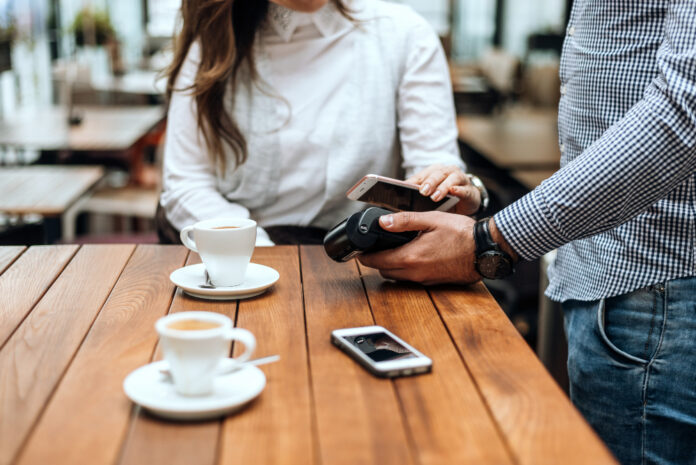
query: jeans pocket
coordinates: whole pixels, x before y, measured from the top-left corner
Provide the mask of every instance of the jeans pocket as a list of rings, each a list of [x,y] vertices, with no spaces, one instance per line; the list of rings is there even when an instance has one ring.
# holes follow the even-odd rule
[[[597,309],[597,328],[601,338],[610,351],[620,358],[642,365],[648,364],[648,360],[632,354],[618,347],[610,338],[607,333],[606,322],[606,303],[607,299],[603,298],[599,301]]]

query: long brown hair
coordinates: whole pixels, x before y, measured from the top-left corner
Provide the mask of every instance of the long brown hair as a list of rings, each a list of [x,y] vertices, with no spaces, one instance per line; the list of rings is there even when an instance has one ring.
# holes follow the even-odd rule
[[[246,140],[232,116],[224,107],[225,92],[230,92],[229,98],[234,98],[239,72],[243,65],[247,64],[249,79],[254,80],[259,78],[253,58],[254,40],[258,29],[265,21],[269,6],[269,0],[183,0],[181,8],[182,29],[174,41],[174,59],[168,71],[167,95],[169,99],[174,91],[190,90],[197,107],[197,125],[205,140],[206,146],[216,166],[224,171],[226,163],[223,147],[227,144],[234,152],[236,166],[245,162],[248,154]],[[195,40],[199,40],[201,52],[200,63],[193,85],[185,89],[175,89],[175,82],[191,45]],[[343,0],[331,0],[343,15],[350,19],[349,12]]]

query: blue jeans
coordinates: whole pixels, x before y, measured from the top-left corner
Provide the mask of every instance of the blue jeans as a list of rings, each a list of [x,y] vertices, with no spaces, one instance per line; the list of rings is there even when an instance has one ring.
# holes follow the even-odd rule
[[[613,452],[622,464],[696,464],[696,276],[674,280],[640,289],[624,295],[592,302],[570,301],[564,303],[565,327],[569,345],[568,368],[572,401]]]

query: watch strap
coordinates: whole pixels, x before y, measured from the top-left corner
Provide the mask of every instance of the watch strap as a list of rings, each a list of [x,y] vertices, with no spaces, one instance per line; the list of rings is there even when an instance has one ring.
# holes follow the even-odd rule
[[[494,242],[490,233],[489,224],[490,217],[477,221],[474,226],[474,237],[476,249],[476,256],[480,255],[486,251],[491,250],[497,250],[502,252],[498,244]]]

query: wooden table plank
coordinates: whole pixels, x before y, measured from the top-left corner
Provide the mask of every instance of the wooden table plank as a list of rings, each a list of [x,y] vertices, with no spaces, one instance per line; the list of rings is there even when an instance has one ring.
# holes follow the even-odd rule
[[[519,464],[615,464],[614,459],[545,369],[482,284],[465,289],[452,287],[433,288],[430,293],[458,348]]]
[[[9,195],[3,195],[0,201],[0,210],[9,213],[30,213],[34,212],[33,207],[52,192],[61,187],[66,181],[66,170],[58,168],[53,176],[45,167],[27,166],[29,167],[20,167],[4,168],[0,169],[0,186],[5,180],[13,179],[18,182],[12,191]]]
[[[57,166],[53,173],[43,167],[37,170],[32,167],[28,167],[22,174],[27,176],[30,181],[22,185],[23,189],[15,194],[14,198],[4,200],[17,202],[21,210],[5,210],[11,213],[36,213],[50,215],[59,214],[69,206],[71,202],[64,203],[56,212],[55,205],[48,206],[49,202],[54,203],[51,198],[62,191],[68,191],[69,199],[84,193],[88,187],[82,185],[79,175],[72,177],[80,171],[71,172]]]
[[[219,420],[191,423],[168,422],[152,417],[137,407],[128,435],[123,447],[120,463],[124,465],[130,464],[137,465],[143,464],[184,465],[214,465],[217,460],[217,453],[221,424]],[[170,313],[185,311],[210,311],[224,314],[235,320],[237,311],[237,301],[215,301],[203,300],[190,297],[178,289],[171,306]],[[198,254],[190,253],[186,265],[201,263]],[[158,360],[162,358],[161,350],[157,347],[153,360]]]
[[[11,214],[24,214],[33,213],[50,216],[61,214],[103,177],[104,169],[98,166],[29,166],[17,168],[0,168],[0,186],[6,185],[10,187],[0,187],[0,211]]]
[[[240,301],[237,319],[237,326],[253,331],[257,339],[256,357],[277,354],[281,355],[281,361],[261,368],[267,374],[267,385],[260,398],[244,411],[224,419],[221,437],[219,464],[288,464],[307,465],[315,462],[314,453],[315,449],[307,352],[304,337],[305,330],[303,300],[299,261],[299,249],[295,247],[256,248],[252,261],[272,267],[280,273],[280,279],[273,289],[258,298]],[[272,444],[272,447],[239,447],[240,444]]]
[[[2,246],[0,249],[0,276],[27,248],[26,246]]]
[[[19,257],[9,269],[0,276],[0,327],[0,349],[4,346],[10,336],[54,281],[77,251],[78,246],[72,245],[62,246],[36,246],[32,247]]]
[[[27,176],[18,175],[16,176],[11,175],[12,172],[17,173],[17,170],[12,168],[2,167],[0,170],[0,192],[0,205],[3,205],[7,199],[16,198],[16,193],[20,192],[24,189],[26,189],[25,184],[32,182]]]
[[[142,245],[137,247],[71,365],[62,380],[20,456],[18,464],[33,464],[50,463],[54,465],[79,463],[88,457],[91,464],[110,464],[116,462],[133,407],[123,393],[122,382],[129,372],[149,362],[157,341],[154,322],[168,312],[175,286],[169,281],[169,274],[183,264],[188,253],[183,247]],[[53,441],[58,436],[62,441]]]
[[[409,283],[396,283],[384,281],[376,270],[360,267],[376,323],[394,332],[433,360],[433,373],[396,379],[396,386],[418,455],[419,463],[424,465],[455,464],[509,464],[513,461],[501,435],[485,406],[473,380],[468,373],[454,345],[427,292],[422,286]]]
[[[104,168],[100,166],[82,166],[72,171],[69,179],[58,189],[35,205],[40,207],[45,211],[51,211],[55,214],[62,213],[66,208],[74,203],[87,192],[91,190],[104,176]]]
[[[392,381],[374,377],[330,343],[330,332],[335,329],[359,326],[373,325],[374,321],[361,283],[355,262],[340,264],[331,261],[320,247],[301,247],[301,260],[310,366],[319,443],[320,462],[324,464],[366,465],[371,464],[407,464],[413,462],[401,410]]]
[[[213,465],[217,463],[217,449],[220,426],[220,421],[187,422],[168,422],[144,413],[140,408],[136,408],[136,419],[131,425],[124,444],[120,464],[177,465]]]
[[[11,462],[42,411],[47,401],[78,348],[134,249],[133,245],[87,246],[82,247],[37,305],[0,351],[0,455],[0,465],[7,465]]]

